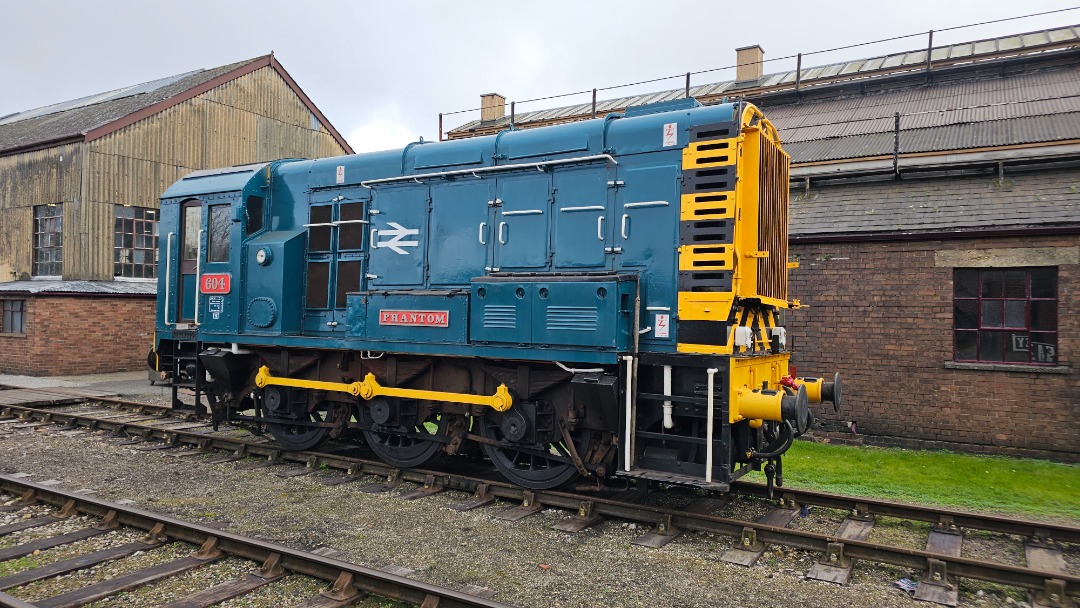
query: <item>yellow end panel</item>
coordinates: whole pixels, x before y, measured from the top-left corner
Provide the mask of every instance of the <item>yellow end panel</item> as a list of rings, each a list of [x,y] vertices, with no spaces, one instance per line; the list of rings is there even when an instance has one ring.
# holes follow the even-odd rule
[[[764,382],[768,383],[767,389],[776,390],[780,389],[780,380],[788,374],[790,358],[790,354],[779,354],[742,357],[736,356],[731,359],[730,376],[730,423],[737,422],[745,418],[737,409],[740,390],[748,390],[761,389]]]
[[[681,210],[680,221],[686,221],[720,219],[727,219],[735,217],[735,205],[734,192],[713,192],[711,193],[683,194],[681,198]]]
[[[678,308],[680,320],[687,320],[726,321],[729,317],[733,301],[733,295],[729,292],[679,292]]]
[[[715,245],[679,246],[679,269],[690,271],[719,271],[723,270],[730,271],[733,267],[733,247],[729,245]]]
[[[739,138],[729,138],[731,139],[714,140],[690,143],[683,151],[683,169],[696,169],[730,165],[735,163]]]

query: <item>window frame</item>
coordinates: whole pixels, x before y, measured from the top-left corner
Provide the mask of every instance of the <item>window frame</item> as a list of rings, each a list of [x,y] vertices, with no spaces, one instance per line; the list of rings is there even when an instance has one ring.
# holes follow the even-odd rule
[[[226,204],[208,204],[206,214],[207,245],[206,258],[207,263],[226,263],[230,261],[231,251],[232,223],[232,205]],[[216,225],[220,222],[221,226]]]
[[[157,276],[157,268],[159,260],[159,210],[153,208],[139,207],[127,205],[114,205],[114,215],[113,278],[123,280],[155,280]],[[122,261],[121,257],[124,250],[130,251],[129,261]],[[135,262],[137,252],[142,252],[144,262]],[[150,228],[149,232],[139,232],[148,225]],[[130,222],[131,232],[126,231]],[[125,274],[124,270],[130,270],[130,274]],[[130,236],[130,245],[126,242]]]
[[[0,298],[0,336],[25,336],[26,332],[26,322],[27,302],[26,298]],[[18,314],[18,327],[14,328],[14,320]],[[19,310],[14,310],[17,303]],[[11,329],[18,329],[14,331]]]
[[[32,206],[32,234],[31,276],[39,278],[61,278],[63,273],[63,203],[53,203]],[[55,230],[44,230],[51,220],[55,220]],[[46,252],[57,259],[41,259],[46,257]],[[55,242],[49,237],[55,235]],[[50,244],[44,244],[47,239]]]
[[[953,269],[952,361],[956,363],[979,365],[1005,365],[1033,368],[1058,366],[1060,359],[1060,293],[1058,266],[1024,266],[1020,267],[957,267]],[[1009,359],[1010,353],[1025,352],[1017,348],[1017,338],[1026,341],[1026,360]],[[995,347],[994,342],[983,343],[984,339],[997,339],[999,359],[983,358],[988,347]],[[1019,272],[1024,272],[1023,297],[1016,294],[1018,283],[1008,281],[1011,273],[1014,280]],[[1038,272],[1047,283],[1040,285],[1037,295],[1033,282]],[[1036,344],[1048,346],[1051,360],[1039,360],[1048,351],[1034,348]],[[1038,322],[1047,320],[1052,319],[1053,329],[1038,326]],[[1022,303],[1023,324],[1018,324],[1019,303]],[[970,348],[972,357],[962,356]],[[997,293],[987,293],[988,285]],[[1037,321],[1035,312],[1041,310]],[[992,272],[1000,277],[986,275]],[[1036,343],[1036,336],[1043,340]],[[969,343],[972,336],[975,344]]]

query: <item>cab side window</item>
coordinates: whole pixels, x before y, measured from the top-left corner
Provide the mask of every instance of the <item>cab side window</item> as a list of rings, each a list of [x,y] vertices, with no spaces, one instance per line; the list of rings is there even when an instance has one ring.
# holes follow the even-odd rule
[[[230,246],[229,234],[231,223],[230,205],[214,205],[209,207],[209,251],[208,262],[229,262]]]

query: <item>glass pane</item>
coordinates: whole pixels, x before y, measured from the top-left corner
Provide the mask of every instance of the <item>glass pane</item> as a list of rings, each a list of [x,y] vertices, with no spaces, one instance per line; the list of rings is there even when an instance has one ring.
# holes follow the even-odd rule
[[[977,332],[973,331],[955,331],[956,341],[956,360],[977,360]]]
[[[1031,270],[1031,298],[1057,298],[1057,268],[1037,268]]]
[[[1031,303],[1031,329],[1036,330],[1057,331],[1057,302],[1054,300],[1033,300]]]
[[[262,229],[264,220],[264,199],[261,197],[249,196],[246,202],[245,208],[246,224],[246,235],[250,235]]]
[[[984,300],[982,303],[982,318],[981,327],[1001,327],[1003,320],[1003,309],[1001,300]]]
[[[1005,312],[1004,327],[1027,328],[1026,317],[1026,300],[1008,300],[1004,304]]]
[[[352,292],[357,292],[360,288],[360,275],[361,263],[357,261],[339,262],[336,290],[336,308],[341,309],[346,308],[347,299],[346,294]]]
[[[229,261],[230,245],[229,237],[231,222],[230,213],[231,209],[229,205],[215,205],[210,207],[209,230],[209,251],[208,262],[225,262]]]
[[[1057,363],[1056,340],[1056,334],[1052,333],[1033,333],[1031,335],[1031,358],[1032,362],[1043,363]]]
[[[974,269],[956,269],[954,273],[954,297],[959,298],[971,298],[978,297],[979,293],[978,282],[978,270]]]
[[[981,282],[982,287],[981,292],[982,297],[989,298],[1001,298],[1003,293],[1004,273],[1001,271],[983,270],[981,274],[982,279]]]
[[[310,213],[309,242],[309,251],[316,252],[321,252],[330,251],[331,231],[331,226],[327,225],[315,225],[318,224],[329,224],[332,220],[332,208],[329,206],[317,206],[311,208]]]
[[[978,327],[978,300],[956,300],[954,307],[954,327],[958,329],[974,329]]]
[[[184,213],[184,224],[183,228],[184,232],[183,242],[182,259],[187,260],[196,260],[199,244],[198,232],[200,228],[202,211],[200,206],[196,204],[185,208]]]
[[[1006,298],[1027,298],[1027,276],[1028,274],[1026,270],[1012,270],[1004,272],[1004,292]]]
[[[328,301],[329,263],[325,262],[309,262],[308,265],[306,299],[306,304],[307,308],[314,308],[323,309],[327,308]]]
[[[984,331],[979,331],[979,361],[1003,361],[1003,356],[1004,335],[1002,332]]]
[[[1024,363],[1029,362],[1029,358],[1030,336],[1025,332],[1008,332],[1006,335],[1006,341],[1005,360],[1009,362]]]

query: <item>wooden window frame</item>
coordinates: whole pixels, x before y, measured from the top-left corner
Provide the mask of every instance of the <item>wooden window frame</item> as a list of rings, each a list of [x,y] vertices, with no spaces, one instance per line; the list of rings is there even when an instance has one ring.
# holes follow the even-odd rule
[[[63,273],[63,203],[36,205],[33,209],[32,275],[36,277],[61,277]],[[51,225],[55,225],[55,229],[51,229]]]
[[[1060,298],[1059,274],[1057,267],[969,268],[955,268],[953,278],[953,361],[959,363],[1026,366],[1056,366],[1059,360]],[[1052,285],[1052,296],[1048,295],[1046,287],[1036,290],[1032,280],[1035,272]],[[1010,284],[1006,275],[1016,278],[1024,272],[1023,295],[1016,293],[1017,282],[1012,284],[1014,292],[1009,294]],[[1044,316],[1053,310],[1051,330]],[[994,274],[1000,277],[1000,287],[995,294],[996,284]],[[1026,360],[1018,359],[1021,352],[1026,352]],[[1018,322],[1022,305],[1023,323]],[[1036,307],[1042,312],[1034,314]]]
[[[150,208],[114,205],[114,278],[155,279],[157,275],[159,237],[158,228],[158,210]],[[135,257],[142,257],[142,262],[135,261]]]
[[[26,298],[0,298],[0,335],[9,336],[24,336],[25,334],[27,302]]]

